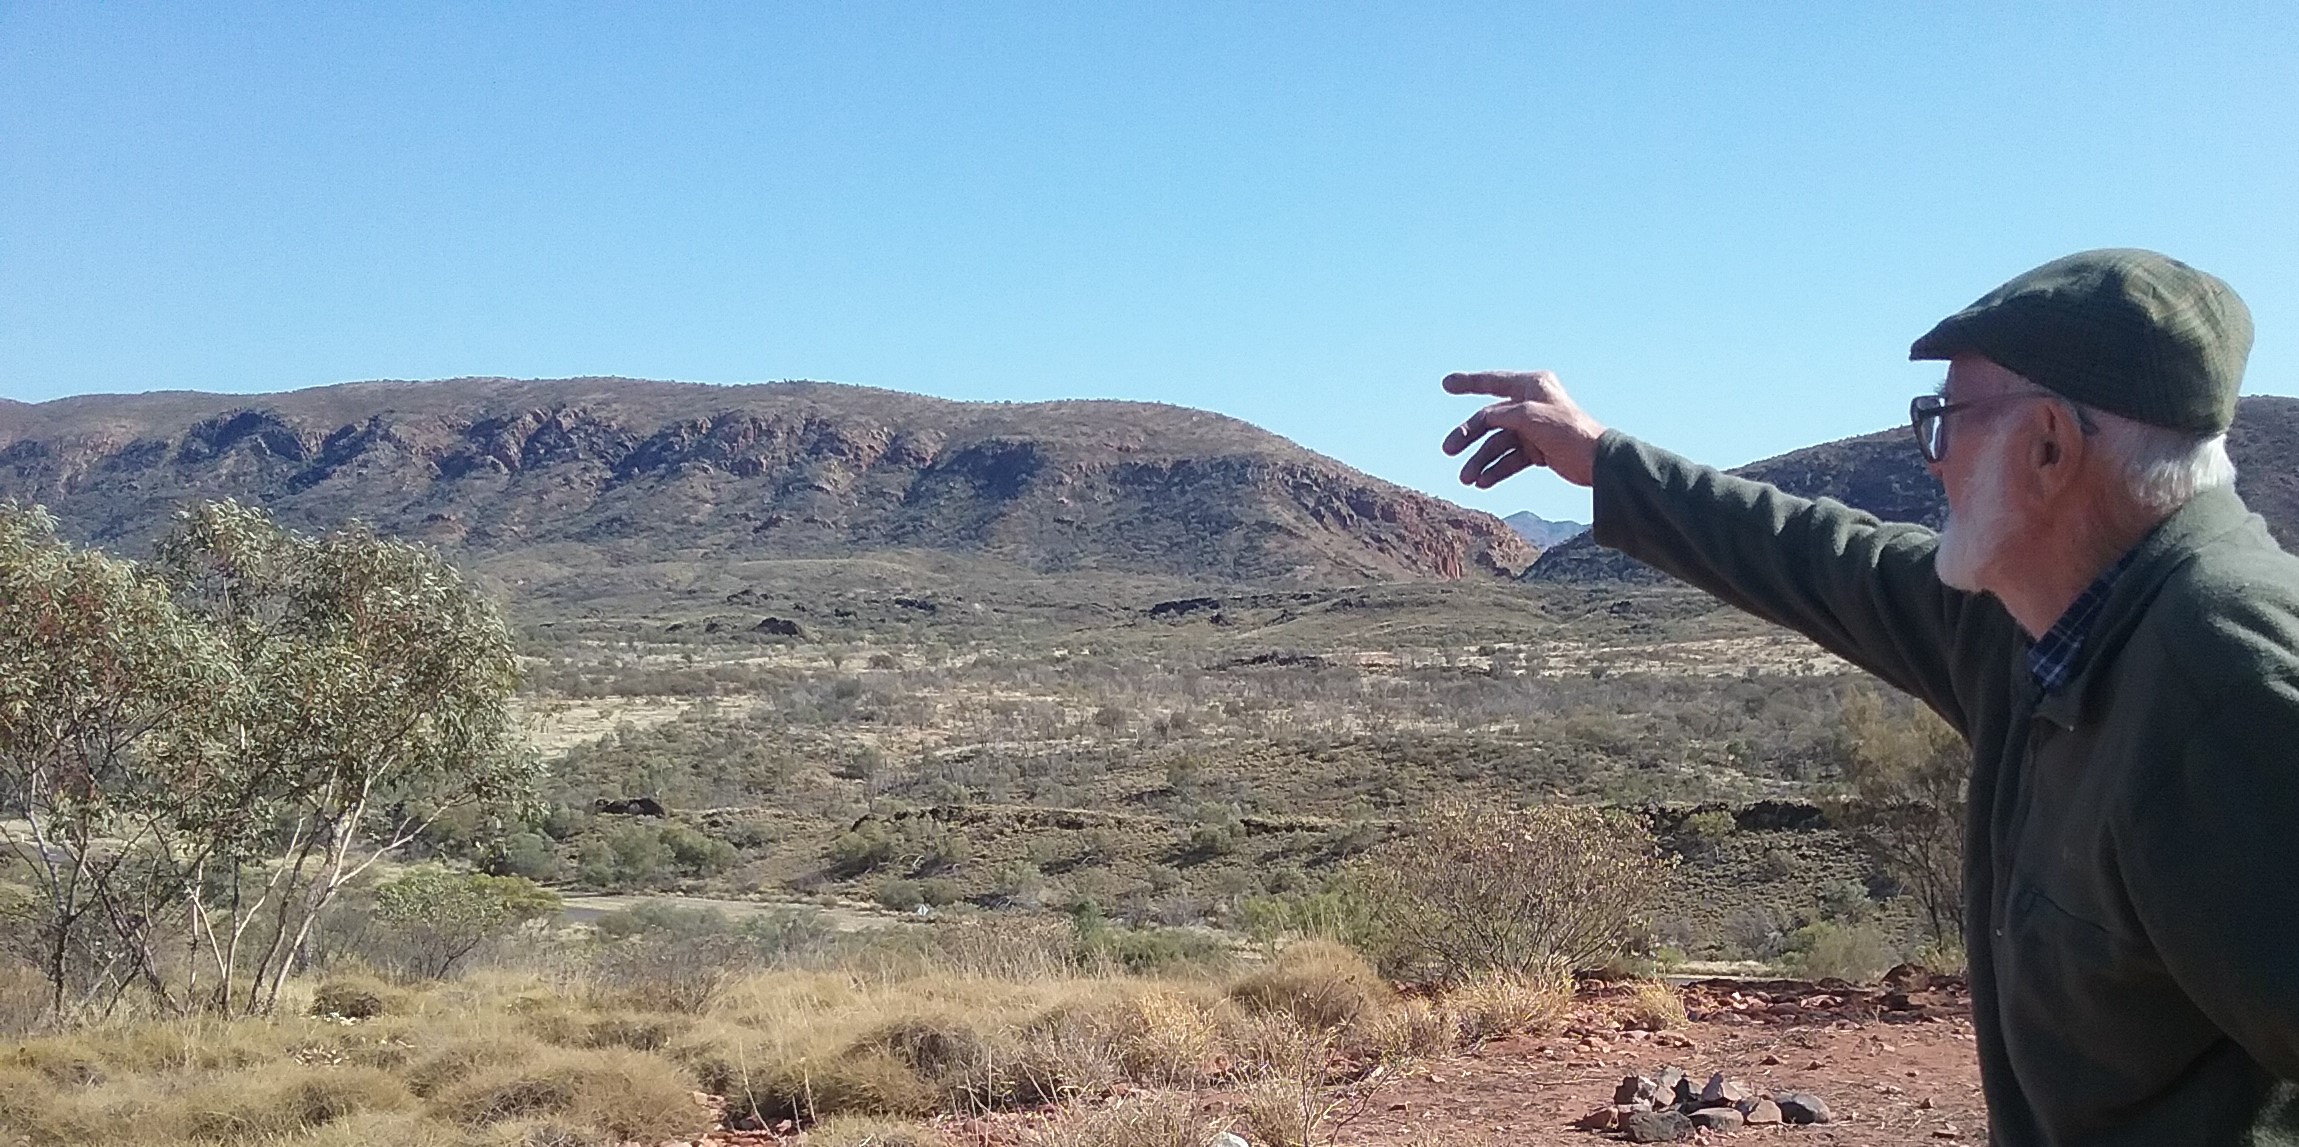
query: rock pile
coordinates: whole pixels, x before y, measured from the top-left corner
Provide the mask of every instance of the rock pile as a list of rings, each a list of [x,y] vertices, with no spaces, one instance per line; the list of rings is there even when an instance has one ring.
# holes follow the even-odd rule
[[[1969,1014],[1968,988],[1962,976],[1935,973],[1919,965],[1903,964],[1892,969],[1877,988],[1861,987],[1837,980],[1803,981],[1694,980],[1682,985],[1688,1013],[1695,1020],[1749,1020],[1777,1024],[1873,1020],[1888,1023],[1936,1022]]]
[[[1699,1085],[1681,1068],[1669,1067],[1652,1076],[1630,1075],[1621,1080],[1611,1104],[1586,1115],[1574,1125],[1584,1130],[1622,1133],[1631,1143],[1672,1142],[1691,1138],[1695,1131],[1730,1132],[1749,1126],[1828,1123],[1833,1119],[1827,1103],[1815,1094],[1788,1091],[1761,1093],[1718,1072]]]

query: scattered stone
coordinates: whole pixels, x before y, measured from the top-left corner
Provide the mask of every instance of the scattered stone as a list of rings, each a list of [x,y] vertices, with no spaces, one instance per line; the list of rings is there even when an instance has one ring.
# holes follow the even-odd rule
[[[1677,1111],[1649,1111],[1630,1113],[1621,1127],[1630,1142],[1643,1143],[1672,1142],[1681,1141],[1691,1136],[1693,1125],[1689,1118]]]
[[[759,622],[754,628],[754,632],[774,636],[802,638],[806,635],[800,623],[794,620],[775,617],[767,617]]]
[[[1715,1072],[1699,1092],[1699,1101],[1703,1107],[1735,1106],[1744,1099],[1748,1098],[1754,1093],[1745,1085],[1727,1079],[1722,1072]]]
[[[1695,1128],[1719,1132],[1739,1131],[1744,1125],[1746,1118],[1737,1110],[1730,1107],[1713,1107],[1699,1110],[1689,1115],[1689,1121]]]
[[[1664,1097],[1674,1095],[1679,1085],[1686,1080],[1686,1074],[1682,1068],[1671,1066],[1665,1068],[1654,1078],[1656,1095]]]
[[[1959,1131],[1951,1125],[1934,1129],[1931,1133],[1934,1138],[1947,1139],[1954,1139],[1959,1137]]]
[[[1781,1065],[1784,1061],[1776,1054],[1768,1054],[1759,1062],[1765,1066],[1776,1066]]]
[[[1799,1092],[1777,1093],[1773,1098],[1780,1108],[1784,1121],[1790,1124],[1822,1124],[1832,1122],[1832,1113],[1824,1100],[1814,1094]]]
[[[1600,1132],[1607,1132],[1617,1129],[1625,1118],[1625,1114],[1622,1108],[1616,1105],[1595,1109],[1574,1122],[1573,1126],[1579,1129]]]
[[[1655,1080],[1639,1075],[1631,1075],[1623,1078],[1616,1090],[1613,1101],[1616,1105],[1632,1104],[1640,1100],[1651,1100],[1658,1092],[1658,1086]]]
[[[1770,1099],[1757,1099],[1746,1107],[1743,1113],[1747,1124],[1752,1126],[1781,1124],[1785,1121],[1782,1108]]]

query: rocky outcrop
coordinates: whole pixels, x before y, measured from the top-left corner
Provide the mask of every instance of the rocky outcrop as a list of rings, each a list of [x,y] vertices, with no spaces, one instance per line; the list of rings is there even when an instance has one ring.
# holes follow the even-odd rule
[[[675,553],[705,558],[841,555],[895,547],[977,552],[1041,570],[1096,568],[1243,581],[1514,576],[1537,552],[1496,519],[1370,477],[1236,420],[1145,403],[971,404],[812,382],[726,388],[613,379],[537,381],[469,379],[430,383],[367,383],[261,396],[166,394],[86,397],[0,408],[0,497],[46,502],[79,538],[134,550],[158,533],[174,508],[190,498],[232,497],[263,505],[294,528],[323,529],[357,517],[387,532],[482,556],[565,542],[640,555]]]

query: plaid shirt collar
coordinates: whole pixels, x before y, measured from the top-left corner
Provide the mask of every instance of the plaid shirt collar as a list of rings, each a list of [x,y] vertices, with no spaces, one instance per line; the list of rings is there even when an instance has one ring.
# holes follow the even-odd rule
[[[2113,564],[2082,592],[2047,632],[2035,641],[2027,653],[2027,667],[2032,678],[2046,695],[2056,693],[2067,685],[2072,676],[2076,659],[2095,621],[2105,605],[2116,582],[2132,562],[2136,549]]]

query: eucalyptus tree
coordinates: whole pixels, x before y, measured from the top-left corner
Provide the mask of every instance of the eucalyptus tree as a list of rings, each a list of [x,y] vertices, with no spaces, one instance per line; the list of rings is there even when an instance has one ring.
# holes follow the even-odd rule
[[[194,820],[206,847],[192,913],[195,942],[215,976],[210,999],[225,1011],[268,1010],[326,908],[345,886],[452,809],[475,804],[501,814],[532,802],[537,769],[516,741],[509,703],[517,679],[510,629],[494,606],[435,552],[355,526],[315,538],[284,531],[258,510],[227,501],[190,506],[157,548],[157,561],[181,608],[204,623],[238,682],[209,730],[213,771],[200,785],[207,796]]]
[[[312,538],[283,530],[260,511],[228,502],[187,507],[146,568],[58,540],[53,519],[37,509],[0,505],[0,811],[12,865],[31,871],[33,934],[59,1019],[110,1006],[138,983],[169,1009],[268,1010],[325,910],[343,888],[451,809],[476,804],[498,813],[532,801],[536,768],[516,744],[508,705],[517,672],[508,628],[491,603],[433,552],[355,527]]]
[[[173,815],[190,761],[199,757],[217,698],[233,692],[233,672],[207,629],[179,610],[167,585],[146,568],[59,540],[55,520],[40,508],[0,503],[0,842],[11,870],[29,884],[4,929],[18,954],[35,961],[50,982],[50,1009],[58,1021],[108,1009],[139,981],[166,996],[158,939],[167,906],[182,902],[189,886],[171,858],[170,836],[181,827]]]

